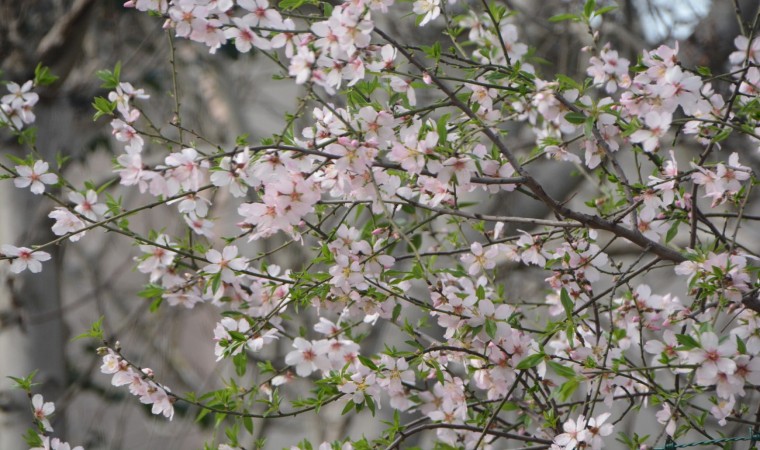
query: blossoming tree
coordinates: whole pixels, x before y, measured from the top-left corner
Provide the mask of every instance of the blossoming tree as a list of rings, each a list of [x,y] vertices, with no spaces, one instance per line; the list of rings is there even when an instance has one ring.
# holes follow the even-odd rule
[[[760,385],[760,307],[753,236],[753,162],[759,146],[760,16],[744,24],[722,74],[681,63],[678,43],[640,51],[635,62],[622,56],[596,29],[616,7],[589,0],[547,20],[588,30],[584,77],[545,74],[519,30],[520,15],[497,3],[372,0],[340,2],[301,0],[131,0],[124,4],[163,22],[174,65],[175,39],[186,39],[215,52],[256,53],[274,66],[283,82],[300,86],[305,93],[281,130],[254,142],[245,135],[223,145],[183,125],[182,94],[174,78],[173,111],[160,117],[149,107],[157,95],[123,77],[119,66],[98,73],[107,92],[93,100],[95,120],[107,121],[120,150],[114,158],[114,179],[66,177],[66,160],[43,161],[34,140],[36,91],[56,78],[40,65],[33,80],[9,80],[0,103],[0,124],[28,149],[27,157],[0,162],[3,182],[31,192],[47,204],[54,241],[1,243],[0,256],[10,273],[45,271],[53,245],[79,245],[93,233],[106,232],[134,243],[135,269],[144,275],[145,308],[213,308],[217,324],[205,331],[218,365],[235,367],[219,388],[171,389],[167,374],[149,369],[101,318],[82,336],[97,341],[102,377],[169,422],[178,414],[209,418],[220,432],[205,446],[222,449],[272,446],[254,430],[268,422],[316,414],[337,404],[344,415],[391,412],[371,434],[311,443],[294,434],[295,448],[403,448],[426,433],[437,448],[641,448],[688,436],[719,437],[728,422],[759,426],[756,386]],[[29,396],[31,429],[25,438],[32,449],[70,449],[50,425],[56,407],[38,394],[33,375],[12,378]],[[556,194],[534,169],[546,159],[567,178],[588,179],[583,187]],[[177,232],[161,227],[144,232],[132,221],[156,208],[168,208],[183,225]],[[401,38],[388,30],[399,16],[425,30],[436,26],[443,36]],[[545,215],[526,215],[503,206],[530,199]],[[543,282],[525,291],[511,286],[525,281],[525,266]],[[629,418],[652,411],[659,429]],[[135,191],[139,205],[128,204],[115,190]],[[296,249],[300,258],[276,265],[278,255]],[[666,291],[653,287],[655,277],[675,278]],[[393,341],[376,341],[380,328],[393,328]],[[530,135],[529,147],[512,145],[520,135]],[[232,214],[218,208],[223,201],[233,205]],[[486,212],[482,205],[494,199],[498,205]]]

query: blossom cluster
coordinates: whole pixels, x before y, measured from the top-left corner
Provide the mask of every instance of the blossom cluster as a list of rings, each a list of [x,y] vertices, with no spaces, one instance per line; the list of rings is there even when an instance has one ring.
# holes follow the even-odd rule
[[[470,8],[454,16],[439,0],[418,0],[411,6],[420,26],[446,22],[469,40],[456,43],[460,54],[373,40],[374,34],[385,36],[373,20],[393,6],[393,0],[355,0],[323,8],[321,15],[295,15],[264,0],[129,0],[127,6],[161,13],[167,32],[206,45],[212,53],[231,42],[238,52],[268,52],[297,84],[309,90],[318,104],[301,109],[306,126],[251,146],[241,140],[229,150],[163,136],[141,106],[151,97],[128,82],[116,82],[97,111],[111,115],[112,136],[123,148],[114,168],[121,185],[152,197],[154,204],[174,205],[187,227],[188,236],[164,230],[143,236],[119,224],[138,244],[137,268],[151,284],[140,294],[172,306],[214,305],[223,313],[209,333],[217,361],[232,359],[239,376],[252,356],[266,360],[257,369],[277,374],[247,391],[227,390],[280,413],[279,389],[297,377],[316,386],[308,411],[340,398],[345,410],[389,407],[429,420],[439,442],[469,448],[492,445],[502,424],[519,440],[544,444],[554,449],[603,448],[613,433],[614,399],[656,399],[658,421],[670,437],[694,424],[683,416],[691,400],[666,396],[668,381],[686,379],[696,398],[714,390],[709,414],[724,425],[752,385],[760,384],[760,327],[756,309],[738,311],[758,296],[751,251],[731,236],[711,222],[705,208],[739,209],[731,218],[740,222],[754,177],[744,154],[731,148],[725,161],[706,158],[720,152],[728,128],[760,129],[754,125],[726,125],[740,113],[720,90],[680,63],[678,44],[644,52],[635,67],[609,44],[591,48],[585,84],[567,78],[543,79],[520,35],[519,22]],[[50,212],[54,234],[74,240],[129,213],[119,202],[98,203],[99,189],[88,184]],[[111,348],[101,348],[102,372],[170,420],[178,397],[156,381],[150,369],[139,369]],[[533,175],[533,161],[542,156],[578,166],[602,194],[577,207],[570,192],[555,201]],[[735,66],[736,105],[750,109],[760,89],[759,39],[738,38],[729,62]],[[504,205],[526,193],[553,212],[555,220],[489,215],[467,209],[471,200],[497,194]],[[39,194],[60,181],[46,162],[31,157],[11,174],[17,187]],[[36,99],[27,85],[11,85],[2,110],[19,130]],[[48,253],[4,244],[0,250],[14,272],[39,272]],[[402,351],[392,346],[372,354],[360,341],[380,324],[401,330],[406,337]],[[509,292],[502,274],[515,269],[540,274],[538,300]],[[688,296],[657,292],[639,279],[666,261],[665,272],[688,290]],[[534,151],[513,150],[503,139],[506,122],[525,125]],[[224,224],[213,213],[218,198],[228,198],[236,212],[236,235],[219,236]],[[684,152],[669,143],[676,130],[702,147],[704,156],[687,166]],[[306,256],[288,268],[268,263],[267,257],[288,246]],[[643,255],[632,264],[620,256],[621,241]],[[449,88],[454,66],[472,75]],[[583,415],[569,399],[575,395],[586,394]],[[503,412],[519,411],[519,422],[498,419]],[[636,166],[622,167],[617,158],[633,154]],[[421,87],[443,97],[430,101],[417,93]],[[351,88],[346,101],[330,101],[342,88]],[[277,241],[277,250],[261,251],[260,243]],[[751,111],[735,122],[757,122]],[[425,70],[420,54],[437,61]],[[48,414],[40,397],[41,425]],[[289,351],[269,358],[278,345]]]
[[[53,402],[45,402],[42,395],[36,394],[31,398],[34,418],[41,428],[40,429],[44,432],[37,435],[40,446],[30,448],[30,450],[84,450],[82,446],[71,447],[70,444],[57,438],[53,438],[43,433],[51,433],[54,431],[51,425],[48,417],[52,415],[55,411],[55,406]]]
[[[152,405],[151,412],[156,415],[160,414],[171,420],[174,415],[174,397],[170,396],[169,389],[153,381],[153,372],[150,368],[136,369],[111,348],[103,347],[98,350],[104,360],[101,368],[101,372],[108,375],[113,375],[111,382],[113,386],[128,386],[130,393],[138,397],[142,404]]]
[[[9,124],[18,131],[22,130],[26,126],[35,122],[36,118],[33,108],[39,100],[39,95],[31,90],[35,87],[33,80],[28,80],[22,85],[12,82],[8,83],[6,87],[9,93],[0,98],[0,111],[2,114],[0,117],[0,123]]]

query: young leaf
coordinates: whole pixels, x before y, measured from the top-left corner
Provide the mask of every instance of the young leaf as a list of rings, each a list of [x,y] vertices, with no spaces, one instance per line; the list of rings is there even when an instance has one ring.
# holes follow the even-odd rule
[[[516,367],[516,369],[520,370],[524,370],[535,367],[543,361],[544,361],[546,355],[542,352],[531,355],[527,357],[520,361]]]

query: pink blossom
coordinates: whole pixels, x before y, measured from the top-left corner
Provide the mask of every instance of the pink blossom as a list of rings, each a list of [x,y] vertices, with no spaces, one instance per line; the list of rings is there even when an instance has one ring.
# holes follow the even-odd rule
[[[59,236],[61,236],[72,233],[71,234],[68,239],[73,242],[78,241],[85,233],[85,231],[79,231],[86,228],[86,224],[78,217],[66,208],[60,207],[56,207],[47,217],[57,220],[56,221],[52,228],[53,233]]]
[[[466,254],[461,257],[462,262],[466,267],[470,275],[473,276],[477,275],[485,270],[489,270],[495,267],[496,262],[495,260],[499,253],[499,248],[496,246],[491,246],[488,250],[484,250],[481,244],[477,242],[472,242],[470,249],[470,253]]]
[[[37,159],[31,167],[24,165],[15,167],[18,176],[14,180],[15,187],[22,188],[31,186],[31,193],[39,195],[45,191],[45,183],[50,185],[58,183],[58,176],[52,173],[48,173],[48,163]]]
[[[36,104],[39,98],[38,94],[32,92],[33,84],[33,80],[29,80],[20,86],[14,82],[7,83],[6,87],[9,93],[0,98],[0,102],[7,104],[15,108],[24,104]]]
[[[51,402],[44,402],[42,395],[36,393],[32,398],[32,404],[34,409],[34,413],[35,419],[41,423],[46,431],[53,431],[53,430],[47,417],[51,415],[55,410],[55,405]]]
[[[672,119],[672,115],[667,112],[651,111],[644,116],[644,122],[647,128],[635,131],[630,137],[631,142],[638,143],[642,143],[643,149],[647,152],[653,152],[659,145],[659,141],[667,132],[670,127]]]
[[[687,355],[686,359],[689,364],[695,364],[698,366],[696,372],[696,381],[699,385],[708,386],[716,384],[718,381],[719,372],[727,374],[733,374],[736,370],[736,364],[731,358],[735,356],[737,348],[735,339],[726,339],[723,343],[719,343],[719,338],[714,332],[705,332],[700,335],[700,341],[701,347],[690,350]]]
[[[105,204],[97,203],[97,192],[88,189],[84,195],[78,192],[71,192],[69,195],[69,199],[76,205],[74,210],[91,221],[96,221],[103,217],[108,208]]]
[[[579,447],[581,443],[586,441],[589,436],[586,428],[587,424],[584,416],[582,415],[575,420],[571,419],[563,423],[563,431],[565,432],[555,436],[553,442],[561,447],[561,448],[571,450]]]
[[[235,272],[243,271],[247,268],[248,264],[245,259],[241,257],[237,257],[238,251],[237,247],[233,245],[231,246],[226,246],[221,253],[213,248],[206,253],[206,258],[211,264],[207,265],[203,270],[209,274],[214,274],[221,273],[221,280],[228,283],[232,283],[236,277]]]
[[[441,11],[440,4],[440,0],[416,0],[413,6],[414,13],[420,15],[425,14],[421,22],[420,20],[419,26],[423,26],[440,15]]]
[[[27,269],[33,273],[37,273],[41,272],[42,268],[41,262],[48,261],[51,257],[49,253],[38,251],[34,251],[26,247],[16,247],[5,244],[0,247],[0,253],[12,259],[10,270],[14,273],[19,273]]]
[[[665,402],[662,405],[662,409],[656,413],[656,418],[658,423],[666,425],[665,431],[669,436],[673,437],[675,433],[677,424],[676,416],[672,411],[669,403]]]
[[[141,272],[150,274],[150,282],[153,283],[162,277],[175,260],[176,253],[165,248],[176,245],[172,243],[167,235],[161,234],[153,241],[164,246],[160,247],[151,245],[139,245],[140,250],[146,254],[136,268]]]
[[[295,366],[298,376],[305,377],[309,375],[316,370],[327,370],[331,366],[325,353],[327,341],[313,343],[300,337],[296,337],[292,345],[297,349],[285,355],[285,363],[291,366]]]

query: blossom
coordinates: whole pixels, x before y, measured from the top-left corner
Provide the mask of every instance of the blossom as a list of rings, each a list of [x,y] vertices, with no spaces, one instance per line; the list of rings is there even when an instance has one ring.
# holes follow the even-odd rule
[[[644,120],[647,128],[635,131],[630,137],[631,142],[637,143],[641,143],[643,148],[647,152],[653,152],[658,147],[660,138],[663,137],[670,127],[672,119],[672,114],[665,112],[651,111],[645,115]]]
[[[174,411],[173,405],[174,401],[167,393],[165,389],[156,385],[155,383],[149,381],[149,394],[140,398],[141,403],[152,404],[151,412],[156,415],[161,414],[171,421],[173,419]]]
[[[146,367],[140,372],[134,370],[128,362],[124,360],[112,349],[104,347],[98,350],[103,357],[103,364],[100,371],[105,374],[113,374],[111,384],[115,386],[128,385],[131,393],[140,398],[141,403],[153,405],[151,410],[153,414],[161,414],[172,421],[174,411],[173,404],[176,398],[169,396],[169,389],[152,381],[153,371]]]
[[[590,444],[592,449],[597,450],[603,448],[604,444],[602,438],[610,435],[613,430],[613,425],[609,423],[605,423],[611,414],[608,412],[595,417],[590,418],[587,425],[588,435],[587,440]]]
[[[245,16],[246,18],[251,17],[250,22],[252,27],[256,26],[272,28],[280,28],[282,25],[282,17],[277,10],[269,7],[269,2],[266,0],[238,0],[238,5],[242,8],[252,13]]]
[[[50,442],[50,450],[83,450],[83,446],[78,446],[71,448],[69,443],[61,441],[59,438],[53,438]]]
[[[206,253],[206,258],[211,264],[204,267],[204,272],[211,274],[221,273],[221,280],[225,282],[232,283],[236,276],[235,271],[242,271],[246,269],[248,264],[243,257],[237,257],[238,251],[237,246],[226,246],[221,253],[213,248]]]
[[[165,158],[165,163],[169,168],[166,175],[167,183],[169,186],[169,195],[175,195],[178,191],[180,187],[186,191],[196,191],[200,188],[204,178],[204,169],[208,167],[208,161],[204,160],[199,161],[199,153],[194,148],[186,148],[178,152],[172,153]]]
[[[0,98],[0,121],[10,121],[11,125],[20,131],[26,124],[32,124],[36,119],[32,109],[39,99],[39,95],[31,91],[34,82],[30,79],[21,86],[13,82],[8,83],[7,88],[10,93]]]
[[[656,418],[658,423],[667,425],[666,426],[665,430],[668,435],[672,437],[676,431],[676,427],[677,423],[675,414],[672,411],[669,403],[662,403],[662,409],[656,413]]]
[[[111,121],[112,134],[116,139],[117,141],[126,143],[125,148],[128,154],[134,154],[139,153],[142,151],[144,144],[144,140],[130,124],[121,119],[115,119]]]
[[[586,429],[586,421],[583,415],[580,415],[576,420],[570,419],[563,423],[563,431],[565,432],[555,436],[553,442],[563,448],[569,450],[578,448],[580,443],[586,441],[589,432]]]
[[[440,4],[440,0],[416,0],[413,6],[414,13],[419,15],[424,14],[423,20],[419,23],[419,26],[423,26],[440,15],[441,11]]]
[[[470,252],[461,257],[462,262],[467,267],[468,273],[472,276],[477,275],[485,270],[489,270],[494,268],[496,263],[496,259],[499,254],[499,246],[491,246],[488,250],[484,250],[482,246],[479,242],[473,242],[470,248]]]
[[[722,399],[718,400],[714,406],[710,408],[710,413],[717,419],[720,426],[725,426],[727,422],[727,418],[734,415],[733,409],[735,404],[735,398],[736,397],[732,396],[727,399]]]
[[[583,415],[579,416],[576,420],[570,419],[563,424],[563,429],[564,433],[557,435],[554,439],[554,444],[566,450],[571,450],[585,448],[590,448],[596,450],[603,448],[604,444],[602,438],[610,435],[613,430],[613,424],[605,424],[611,413],[604,413],[596,417],[589,418],[588,422]]]
[[[265,39],[254,32],[251,28],[256,26],[257,20],[251,20],[256,17],[253,13],[240,18],[232,18],[233,22],[236,26],[225,29],[224,34],[227,39],[234,39],[235,45],[237,50],[242,53],[246,53],[250,51],[252,47],[264,50],[270,50],[271,46],[270,42]]]
[[[150,282],[152,283],[158,280],[167,270],[173,264],[176,253],[166,248],[176,244],[171,243],[167,235],[161,234],[155,238],[154,242],[162,245],[162,247],[150,245],[139,245],[141,251],[147,254],[136,267],[141,273],[150,273]]]
[[[572,162],[576,164],[581,164],[581,159],[576,155],[568,151],[566,146],[549,145],[544,149],[546,156],[559,161],[565,161]]]
[[[214,229],[214,224],[212,221],[199,217],[194,211],[183,215],[186,223],[195,233],[199,235],[204,236],[210,239],[214,237],[213,227]]]
[[[740,65],[747,58],[749,62],[756,64],[760,63],[760,39],[756,38],[750,42],[746,36],[740,35],[734,39],[734,43],[737,49],[737,50],[729,55],[729,61],[735,66]]]
[[[33,87],[33,80],[29,80],[20,86],[14,82],[9,82],[6,86],[8,90],[9,94],[3,96],[0,100],[3,104],[8,104],[13,107],[17,107],[23,104],[35,104],[39,98],[38,94],[31,91]]]
[[[718,381],[719,372],[727,374],[733,374],[736,370],[736,364],[731,358],[735,355],[737,350],[736,342],[733,338],[726,339],[723,343],[719,343],[719,338],[714,332],[704,332],[700,337],[700,341],[701,347],[690,350],[686,358],[688,363],[697,365],[696,376],[696,383],[703,386],[715,385]]]
[[[45,430],[49,432],[53,430],[47,417],[51,415],[55,410],[54,403],[50,402],[44,402],[42,395],[36,393],[32,398],[32,403],[34,410],[34,415],[35,419],[41,423],[45,429]]]
[[[31,193],[39,195],[45,191],[45,184],[54,184],[58,183],[58,176],[52,173],[48,173],[49,166],[47,162],[37,160],[31,167],[26,165],[16,166],[15,168],[18,175],[14,180],[15,187],[22,188],[31,186]]]
[[[504,42],[504,45],[507,51],[507,55],[512,63],[521,59],[528,51],[528,47],[526,44],[518,42],[518,28],[513,24],[507,23],[503,23],[500,28],[500,33]]]
[[[230,193],[235,197],[242,197],[246,195],[248,189],[248,185],[257,185],[255,179],[250,175],[251,163],[250,151],[247,147],[244,151],[237,153],[232,157],[227,156],[222,158],[219,164],[218,170],[214,170],[210,177],[211,183],[216,186],[229,186]]]
[[[96,221],[104,215],[108,209],[106,205],[101,203],[97,203],[97,193],[93,190],[89,189],[84,195],[78,192],[71,192],[69,195],[69,199],[76,204],[74,210],[83,216],[93,221]]]
[[[39,273],[42,269],[41,262],[48,261],[51,257],[51,255],[45,252],[39,251],[34,251],[26,247],[17,247],[5,244],[0,247],[0,253],[8,257],[13,259],[10,269],[12,273],[19,273],[27,269],[33,273]]]
[[[591,65],[587,70],[588,75],[594,77],[593,81],[595,85],[600,85],[605,84],[605,89],[607,93],[614,93],[618,87],[626,87],[630,86],[631,81],[627,71],[631,62],[624,58],[620,58],[617,51],[611,50],[611,46],[608,42],[600,52],[599,57],[591,57],[589,61]]]
[[[384,367],[382,378],[378,379],[378,385],[387,390],[391,395],[404,392],[404,384],[413,384],[415,380],[415,376],[413,371],[409,369],[408,362],[403,358],[392,358],[386,355],[382,355],[381,360]]]
[[[533,264],[539,266],[546,266],[546,259],[543,255],[541,249],[541,242],[525,231],[519,230],[522,234],[516,243],[517,247],[521,249],[521,259],[526,264]]]
[[[86,224],[78,217],[66,208],[60,207],[56,207],[47,217],[57,220],[52,229],[55,235],[62,236],[70,233],[69,239],[73,242],[77,241],[86,233],[83,231],[79,232],[85,228],[86,228]]]
[[[309,375],[316,370],[328,370],[330,366],[329,360],[325,354],[327,349],[327,341],[318,341],[313,343],[300,337],[296,337],[292,345],[297,349],[285,355],[285,363],[291,366],[295,366],[298,376],[305,377]]]
[[[304,46],[298,48],[298,52],[291,60],[289,68],[289,75],[295,77],[295,82],[298,84],[303,84],[310,78],[312,67],[316,59],[314,53],[306,47]]]
[[[338,390],[343,393],[348,395],[351,400],[356,404],[360,404],[366,401],[374,401],[371,399],[366,399],[367,396],[372,397],[380,394],[380,387],[377,383],[377,375],[367,367],[362,364],[355,364],[349,368],[349,372],[354,372],[349,379],[338,386]]]
[[[50,450],[50,437],[46,436],[39,434],[41,435],[38,435],[42,444],[42,447],[36,447],[29,449],[32,450]]]

